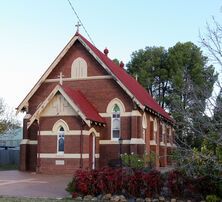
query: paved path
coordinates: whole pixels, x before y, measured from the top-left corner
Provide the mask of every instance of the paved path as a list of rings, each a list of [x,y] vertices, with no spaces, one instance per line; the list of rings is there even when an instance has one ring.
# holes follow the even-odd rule
[[[0,171],[0,196],[7,196],[30,197],[38,197],[59,198],[63,198],[69,196],[69,195],[65,190],[66,187],[68,183],[71,179],[73,175],[51,175],[39,174],[31,173],[16,171]]]

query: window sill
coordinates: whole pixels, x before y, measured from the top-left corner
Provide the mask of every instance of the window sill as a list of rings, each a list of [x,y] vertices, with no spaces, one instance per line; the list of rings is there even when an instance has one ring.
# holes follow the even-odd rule
[[[57,152],[57,154],[56,155],[61,157],[64,156],[64,152]]]
[[[157,145],[156,141],[154,140],[150,140],[150,145]]]

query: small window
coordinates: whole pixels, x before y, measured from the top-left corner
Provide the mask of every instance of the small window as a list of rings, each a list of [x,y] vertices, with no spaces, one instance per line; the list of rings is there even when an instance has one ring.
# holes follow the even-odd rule
[[[142,137],[144,141],[146,140],[146,136],[147,122],[146,115],[144,112],[142,120],[142,126],[143,130],[142,133]]]
[[[116,103],[113,108],[112,121],[112,138],[115,139],[119,139],[120,135],[120,109],[118,105]]]
[[[62,127],[60,127],[58,134],[58,138],[57,143],[58,153],[60,154],[64,154],[64,134],[65,136],[64,128]]]
[[[73,61],[71,71],[71,77],[74,78],[83,78],[87,77],[87,64],[86,62],[83,58],[79,57]]]
[[[166,130],[165,132],[166,127],[164,123],[160,126],[162,127],[160,135],[161,135],[161,142],[165,143],[165,136]]]
[[[156,140],[157,134],[157,129],[158,131],[157,127],[158,128],[157,124],[157,120],[155,118],[154,123],[154,131],[153,140],[156,141],[157,139]]]

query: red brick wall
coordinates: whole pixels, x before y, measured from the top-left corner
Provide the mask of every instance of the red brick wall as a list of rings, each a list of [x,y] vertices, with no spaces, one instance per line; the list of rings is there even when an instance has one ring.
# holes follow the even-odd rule
[[[88,53],[81,43],[77,41],[70,49],[62,59],[51,74],[49,75],[47,79],[52,78],[57,78],[61,71],[62,72],[64,76],[70,78],[71,76],[71,67],[73,62],[76,58],[81,57],[87,62],[87,67],[88,65],[87,72],[88,76],[95,76],[108,75],[107,73],[100,65],[92,56],[90,53]]]
[[[49,159],[41,158],[40,163],[40,168],[39,172],[42,173],[56,174],[67,173],[74,173],[74,171],[80,168],[80,159],[58,159],[60,158],[54,159]],[[56,160],[64,160],[64,165],[57,165],[55,164]],[[86,164],[85,162],[85,167],[87,167]]]
[[[70,86],[74,89],[79,89],[98,111],[102,113],[106,112],[107,104],[114,98],[119,98],[124,104],[127,112],[131,112],[134,108],[134,105],[131,99],[113,79],[96,79],[92,80],[86,80],[64,81],[64,85]],[[81,57],[86,61],[88,66],[87,71],[88,76],[97,76],[108,75],[106,71],[101,66],[86,50],[78,41],[74,45],[62,59],[48,77],[48,79],[57,78],[61,71],[66,79],[71,77],[71,67],[72,63],[76,58]],[[99,145],[99,139],[107,140],[111,140],[111,120],[109,117],[104,119],[106,120],[106,127],[92,126],[100,133],[100,137],[96,142],[96,153],[100,153],[100,159],[96,159],[97,165],[102,166],[107,165],[108,161],[119,157],[119,145]],[[37,139],[38,129],[46,131],[51,131],[56,121],[62,118],[68,125],[70,130],[89,130],[88,126],[84,125],[82,129],[81,126],[82,121],[78,117],[64,116],[62,117],[41,117],[39,126],[35,123],[29,128],[28,133],[24,132],[24,137],[28,139],[35,140]],[[121,134],[123,139],[138,138],[142,138],[142,117],[121,117]],[[41,163],[40,171],[49,172],[71,172],[71,170],[79,168],[79,159],[65,159],[65,166],[55,165],[55,159],[41,159]],[[36,92],[30,99],[28,113],[33,114],[37,108],[46,98],[58,83],[57,81],[52,83],[42,83],[38,90]],[[21,169],[27,169],[34,170],[36,163],[36,154],[37,146],[21,146]],[[57,136],[41,136],[39,140],[41,153],[56,153],[57,149]],[[65,136],[65,153],[80,153],[80,136]],[[153,150],[159,154],[159,148],[158,144],[155,148],[146,147],[143,145],[123,145],[123,153],[128,153],[133,152],[141,154],[145,151]],[[89,136],[83,136],[83,153],[89,153]],[[151,130],[151,125],[149,116],[147,116],[148,123],[147,134],[147,145],[152,137]],[[84,159],[83,162],[84,167],[89,167],[89,159]],[[159,136],[157,139],[159,145]]]
[[[112,79],[103,79],[101,80],[79,80],[67,82],[64,82],[64,85],[68,85],[73,87],[75,89],[80,89],[90,102],[96,107],[99,112],[105,112],[106,108],[108,104],[113,98],[117,97],[123,102],[125,106],[127,111],[131,111],[133,107],[133,104],[131,100],[128,96],[116,82]],[[107,75],[107,72],[101,66],[85,49],[78,41],[64,57],[61,61],[54,69],[47,78],[58,78],[59,73],[62,71],[64,75],[64,77],[69,78],[71,77],[71,66],[74,59],[80,56],[85,59],[88,65],[88,76],[92,76]],[[43,83],[29,101],[29,112],[27,113],[33,114],[38,106],[49,94],[52,90],[58,83],[54,82],[55,83]]]
[[[83,123],[80,117],[78,116],[58,116],[54,117],[41,117],[40,120],[40,130],[43,131],[52,131],[52,129],[54,125],[57,121],[61,119],[65,121],[67,124],[70,130],[81,130],[81,124]],[[83,130],[86,129],[88,129],[88,126],[84,124]]]

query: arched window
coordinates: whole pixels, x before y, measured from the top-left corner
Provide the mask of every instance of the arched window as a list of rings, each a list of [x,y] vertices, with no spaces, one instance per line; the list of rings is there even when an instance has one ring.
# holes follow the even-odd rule
[[[143,115],[142,122],[142,126],[143,130],[142,133],[144,134],[142,134],[144,142],[146,139],[146,134],[147,124],[147,120],[145,112]]]
[[[166,132],[166,127],[164,123],[162,125],[162,132],[161,136],[162,134],[161,138],[161,142],[165,143],[165,140],[166,136],[165,138]]]
[[[156,118],[155,117],[154,124],[154,136],[153,137],[154,141],[157,141],[157,132],[158,128],[157,130],[158,127]]]
[[[120,137],[120,109],[118,105],[116,103],[113,107],[112,114],[112,139],[119,139]]]
[[[59,154],[64,154],[64,138],[65,132],[63,127],[61,126],[58,132],[58,134],[57,138],[58,136],[57,141],[57,150]]]
[[[85,60],[83,58],[79,57],[73,61],[71,69],[71,77],[74,78],[83,78],[87,77],[87,64]]]

